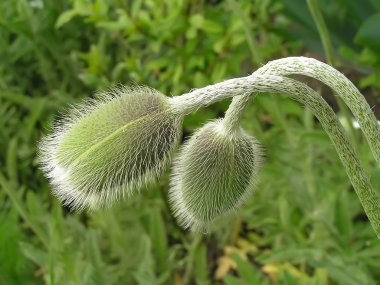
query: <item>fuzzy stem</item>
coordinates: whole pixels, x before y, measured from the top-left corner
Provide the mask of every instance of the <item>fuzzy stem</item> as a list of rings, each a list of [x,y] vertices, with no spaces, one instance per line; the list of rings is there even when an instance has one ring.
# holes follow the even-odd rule
[[[342,126],[331,108],[319,94],[308,86],[290,78],[266,74],[261,76],[256,72],[250,76],[228,80],[217,84],[198,89],[184,95],[172,98],[173,107],[180,111],[186,113],[194,111],[199,108],[230,97],[247,94],[263,92],[272,92],[284,94],[298,101],[312,110],[329,136],[333,143],[352,184],[373,227],[378,238],[380,239],[380,201],[375,191],[373,190],[369,180],[363,169],[356,153]],[[248,95],[239,97],[241,101]],[[340,88],[348,87],[344,85]]]
[[[377,122],[376,118],[364,97],[348,78],[332,67],[315,59],[303,57],[289,57],[282,59],[274,60],[257,70],[254,74],[261,75],[268,74],[285,76],[295,74],[305,75],[317,79],[330,87],[339,98],[341,98],[350,109],[356,119],[361,127],[363,133],[367,140],[375,159],[380,167],[380,126]],[[233,99],[233,102],[239,100],[245,100],[244,98],[238,97]]]
[[[380,127],[373,112],[364,97],[351,81],[342,74],[339,71],[328,65],[315,59],[303,57],[289,57],[283,59],[275,60],[270,62],[258,70],[259,74],[272,74],[284,76],[294,74],[305,75],[317,79],[330,87],[339,98],[342,98],[345,103],[350,109],[360,126],[368,142],[374,157],[380,167]]]
[[[373,189],[369,179],[364,171],[357,154],[354,149],[335,113],[322,97],[315,91],[304,84],[290,78],[286,85],[276,86],[275,89],[286,94],[296,100],[302,103],[307,107],[311,109],[320,122],[323,128],[329,136],[333,143],[348,176],[356,192],[378,238],[380,239],[380,201],[378,195]]]
[[[265,92],[271,89],[271,85],[267,83],[264,76],[249,75],[249,76],[227,80],[222,82],[204,87],[205,88],[195,89],[188,93],[170,98],[171,109],[173,113],[176,113],[182,115],[186,115],[194,112],[200,108],[205,107],[225,99],[236,96],[243,97],[238,95],[250,94],[254,92]],[[282,77],[277,77],[280,82]]]
[[[227,132],[232,132],[240,127],[240,123],[243,112],[243,110],[251,99],[251,93],[247,93],[247,94],[236,97],[233,99],[229,107],[226,112],[224,119],[222,121],[225,127]],[[253,95],[252,96],[256,96],[256,94],[252,94]]]
[[[316,0],[307,0],[308,7],[311,14],[317,27],[321,40],[326,57],[328,65],[334,66],[333,46],[331,39],[329,35],[328,29],[323,17],[322,13]],[[341,112],[343,116],[347,121],[348,126],[350,134],[353,139],[354,145],[356,146],[355,130],[351,119],[351,115],[347,107],[344,103],[342,99],[338,97],[336,101]]]

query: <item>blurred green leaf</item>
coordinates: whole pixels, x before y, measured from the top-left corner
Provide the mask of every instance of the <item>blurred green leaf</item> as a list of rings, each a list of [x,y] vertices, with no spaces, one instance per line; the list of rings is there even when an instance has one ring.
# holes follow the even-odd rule
[[[146,285],[157,284],[156,275],[155,277],[154,268],[154,262],[151,250],[151,244],[149,240],[149,237],[145,236],[143,238],[142,236],[144,246],[143,251],[143,258],[137,269],[137,270],[134,274],[134,276],[136,280],[139,285]]]
[[[66,11],[60,15],[55,24],[55,28],[58,29],[70,21],[76,16],[80,14],[78,10],[72,9],[74,10],[70,10]]]
[[[156,262],[158,268],[157,268],[159,272],[165,272],[168,268],[168,253],[169,251],[167,238],[167,234],[161,212],[158,208],[154,208],[150,211],[149,224],[149,235],[151,239],[152,246],[152,250],[154,255],[154,259]]]
[[[361,26],[356,35],[355,40],[358,43],[369,47],[375,51],[379,52],[380,50],[380,13],[373,15],[366,20]]]
[[[245,261],[239,256],[237,254],[233,254],[232,257],[235,262],[236,262],[237,266],[237,270],[240,277],[248,284],[266,284],[258,272],[257,269],[252,266],[249,262]]]

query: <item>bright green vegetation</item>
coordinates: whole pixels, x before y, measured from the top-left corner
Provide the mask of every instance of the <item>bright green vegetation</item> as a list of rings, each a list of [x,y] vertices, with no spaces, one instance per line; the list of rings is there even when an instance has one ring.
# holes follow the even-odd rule
[[[193,1],[39,0],[8,0],[0,2],[0,284],[125,284],[129,285],[174,284],[220,284],[235,285],[258,284],[378,284],[380,280],[380,244],[367,219],[329,138],[309,111],[290,99],[274,96],[260,96],[248,105],[242,119],[243,129],[253,135],[265,146],[266,158],[256,191],[242,210],[213,234],[206,236],[192,235],[182,230],[173,218],[167,203],[168,179],[167,175],[156,184],[111,209],[79,214],[70,213],[50,194],[51,188],[37,167],[36,152],[38,141],[59,110],[113,84],[134,82],[151,86],[168,95],[175,95],[232,77],[247,75],[267,61],[291,55],[306,55],[323,59],[324,51],[318,31],[305,1],[205,1],[197,4]],[[378,103],[380,66],[379,20],[380,6],[376,1],[335,1],[319,0],[319,4],[331,41],[334,66],[345,73],[363,91],[372,107]],[[345,125],[376,191],[380,192],[380,171],[362,134],[346,121]],[[185,118],[185,137],[209,120],[223,114],[229,102],[224,101]],[[328,89],[311,81],[312,86],[329,94]]]

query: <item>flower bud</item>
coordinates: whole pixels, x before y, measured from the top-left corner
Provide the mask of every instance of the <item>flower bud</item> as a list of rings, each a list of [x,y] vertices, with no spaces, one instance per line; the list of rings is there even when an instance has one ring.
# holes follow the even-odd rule
[[[169,197],[175,214],[181,224],[186,228],[190,228],[195,231],[207,231],[213,223],[237,209],[249,196],[257,179],[257,174],[261,164],[262,156],[262,151],[255,138],[248,135],[240,128],[228,132],[221,119],[208,123],[195,133],[183,147],[178,158],[175,163]]]
[[[40,156],[44,170],[54,187],[53,193],[67,205],[74,209],[95,208],[107,205],[121,197],[132,193],[134,189],[138,189],[162,173],[173,151],[177,147],[181,134],[182,116],[172,113],[168,98],[157,91],[146,87],[130,88],[123,87],[106,92],[99,100],[89,100],[80,106],[72,109],[71,114],[55,125],[53,133],[43,139],[40,145]]]

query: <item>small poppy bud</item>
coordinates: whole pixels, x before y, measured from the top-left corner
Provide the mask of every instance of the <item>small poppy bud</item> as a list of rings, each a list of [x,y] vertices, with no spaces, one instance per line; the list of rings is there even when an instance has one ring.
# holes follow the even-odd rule
[[[71,114],[55,125],[53,133],[44,138],[40,144],[40,156],[44,170],[54,187],[53,192],[67,205],[75,209],[89,208],[93,209],[110,204],[122,196],[131,194],[133,190],[154,179],[163,171],[173,151],[178,145],[181,135],[182,116],[174,114],[169,103],[169,98],[157,91],[146,87],[130,88],[123,87],[106,92],[99,100],[90,100],[78,107],[72,109]]]
[[[262,156],[262,151],[255,138],[248,135],[240,128],[228,132],[222,120],[217,120],[206,124],[191,137],[181,150],[180,155],[175,162],[170,193],[170,198],[174,213],[185,228],[189,227],[195,231],[207,231],[214,222],[237,209],[249,196],[257,179],[257,174],[261,164]]]

